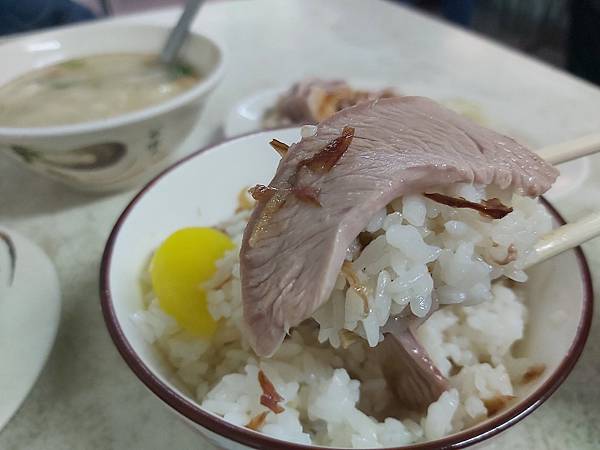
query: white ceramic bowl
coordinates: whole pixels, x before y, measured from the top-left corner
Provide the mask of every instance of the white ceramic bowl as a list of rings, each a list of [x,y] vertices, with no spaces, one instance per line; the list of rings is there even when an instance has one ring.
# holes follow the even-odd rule
[[[182,141],[194,127],[207,97],[222,78],[224,67],[223,51],[217,43],[203,35],[192,33],[181,51],[181,57],[205,75],[196,85],[187,91],[156,105],[106,119],[61,126],[14,128],[0,126],[0,148],[34,170],[78,188],[95,191],[118,190],[149,179],[164,167],[166,158]],[[28,72],[66,60],[97,54],[132,52],[137,53],[158,53],[169,31],[166,27],[142,25],[124,25],[101,23],[72,27],[33,35],[12,41],[0,46],[0,61],[10,61],[10,64],[3,64],[0,73],[0,85]]]
[[[139,278],[151,253],[162,240],[179,228],[198,225],[211,225],[230,216],[235,208],[237,194],[244,187],[258,183],[267,183],[272,177],[279,159],[268,143],[273,137],[287,143],[299,140],[298,128],[258,133],[237,138],[198,152],[178,163],[157,177],[143,189],[120,216],[106,245],[101,268],[101,295],[103,311],[108,328],[117,347],[126,361],[142,382],[171,408],[221,448],[236,450],[250,448],[273,450],[318,449],[285,442],[228,423],[217,416],[201,409],[195,401],[172,383],[169,370],[158,352],[142,338],[129,317],[143,306]],[[533,355],[547,366],[547,370],[535,381],[517,389],[518,400],[496,415],[476,426],[437,441],[405,447],[411,449],[434,449],[463,448],[480,442],[513,425],[543,403],[565,379],[581,353],[588,334],[592,316],[592,291],[589,271],[582,252],[578,247],[537,266],[530,273],[530,281],[525,285],[530,319],[526,337],[519,350]],[[564,222],[550,205],[546,204],[558,224]]]

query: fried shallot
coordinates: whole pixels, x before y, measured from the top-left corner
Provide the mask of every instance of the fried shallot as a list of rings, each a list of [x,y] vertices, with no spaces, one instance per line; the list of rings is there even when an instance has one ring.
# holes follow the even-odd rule
[[[346,260],[342,266],[341,272],[346,279],[351,288],[360,296],[363,302],[363,313],[367,316],[369,313],[369,306],[368,299],[367,290],[366,286],[362,285],[356,273],[355,273],[351,262]]]
[[[344,127],[341,135],[330,142],[321,150],[311,157],[300,162],[298,166],[298,169],[305,166],[315,172],[329,172],[344,154],[348,148],[354,136],[355,129],[351,127]]]
[[[276,390],[274,386],[263,371],[261,369],[258,373],[258,380],[261,387],[263,393],[260,398],[260,403],[264,406],[268,408],[276,414],[279,414],[286,410],[278,403],[283,401],[284,399]]]
[[[289,149],[289,145],[286,144],[276,139],[272,139],[269,144],[270,144],[272,148],[276,150],[278,154],[282,157],[284,157]]]
[[[488,200],[484,200],[479,203],[472,202],[460,197],[453,197],[437,193],[425,193],[424,196],[438,203],[457,208],[468,208],[478,211],[481,215],[490,217],[494,219],[500,219],[513,211],[513,208],[504,205],[496,197]]]
[[[263,426],[266,420],[267,414],[268,416],[269,411],[263,411],[252,418],[245,426],[245,427],[255,431],[259,431]]]

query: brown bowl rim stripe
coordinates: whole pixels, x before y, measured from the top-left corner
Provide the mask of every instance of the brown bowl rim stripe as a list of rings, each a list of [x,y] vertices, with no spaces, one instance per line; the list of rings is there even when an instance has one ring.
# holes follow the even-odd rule
[[[229,423],[201,409],[199,405],[186,399],[155,376],[133,350],[119,325],[112,303],[109,276],[114,245],[121,228],[132,210],[143,196],[162,178],[181,165],[205,152],[213,150],[228,142],[256,134],[261,132],[251,132],[213,144],[206,146],[175,163],[163,171],[144,186],[141,190],[130,202],[118,218],[107,241],[102,258],[100,272],[100,301],[105,322],[112,339],[119,352],[132,371],[150,390],[169,406],[191,421],[229,440],[260,450],[346,450],[339,448],[296,444],[267,436]],[[494,436],[515,424],[531,413],[550,397],[570,373],[582,353],[590,330],[593,313],[593,291],[590,270],[581,247],[574,248],[583,284],[583,307],[575,338],[567,353],[553,374],[525,400],[503,413],[484,423],[441,439],[402,447],[390,447],[386,450],[438,450],[461,449],[481,442]],[[542,202],[560,224],[566,223],[564,219],[546,199],[541,198]]]

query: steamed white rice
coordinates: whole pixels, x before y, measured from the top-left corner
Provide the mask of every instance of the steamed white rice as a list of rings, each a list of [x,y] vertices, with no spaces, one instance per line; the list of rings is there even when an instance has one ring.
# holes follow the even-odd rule
[[[503,275],[519,283],[527,280],[522,266],[531,245],[551,228],[551,218],[537,201],[501,192],[488,192],[474,185],[457,185],[445,193],[475,202],[496,196],[515,210],[500,220],[483,219],[476,211],[447,207],[418,195],[405,196],[375,215],[366,229],[375,238],[362,250],[357,242],[347,250],[353,271],[366,289],[369,313],[365,314],[364,299],[340,276],[330,299],[313,315],[319,327],[307,323],[294,330],[272,359],[257,358],[243,337],[238,253],[241,238],[249,213],[243,210],[222,226],[238,246],[217,263],[218,271],[206,287],[210,315],[220,323],[217,332],[209,341],[191,336],[161,309],[150,291],[145,308],[132,316],[146,340],[156,345],[173,367],[177,382],[195,398],[203,408],[243,427],[267,409],[259,403],[262,392],[256,375],[262,369],[283,399],[284,413],[268,413],[261,432],[278,438],[299,443],[357,448],[397,446],[438,438],[479,422],[509,402],[514,393],[514,388],[532,362],[512,355],[512,345],[524,336],[528,309],[516,290],[493,280]],[[404,411],[401,420],[392,417],[398,409],[370,349],[383,338],[381,328],[391,315],[410,312],[422,318],[441,304],[448,305],[434,312],[418,330],[417,337],[441,372],[448,377],[451,387],[421,417]],[[506,263],[508,252],[516,253],[516,260]],[[349,332],[355,337],[348,346]]]

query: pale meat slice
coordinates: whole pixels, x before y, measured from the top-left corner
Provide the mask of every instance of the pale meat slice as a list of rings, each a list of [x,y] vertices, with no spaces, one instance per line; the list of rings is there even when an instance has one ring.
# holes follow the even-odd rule
[[[324,119],[345,108],[364,102],[381,98],[396,96],[397,94],[390,89],[385,89],[373,91],[359,90],[353,88],[343,80],[328,80],[316,78],[307,78],[293,85],[288,91],[281,95],[271,113],[292,123],[299,124],[315,124]]]
[[[373,350],[380,364],[382,372],[399,405],[408,410],[425,413],[428,406],[439,398],[449,387],[448,381],[435,366],[426,351],[416,339],[412,330],[408,327],[393,327],[389,327],[384,339]]]
[[[286,92],[279,98],[275,107],[275,111],[280,117],[288,119],[291,123],[306,124],[314,124],[319,121],[323,107],[322,105],[328,96],[335,92],[351,89],[343,80],[322,80],[314,78],[309,78],[296,83]]]
[[[559,173],[535,154],[510,138],[480,126],[426,98],[416,97],[399,97],[372,101],[345,109],[319,124],[315,135],[291,146],[281,161],[270,185],[270,193],[259,200],[245,231],[240,255],[243,309],[249,342],[258,355],[269,356],[275,352],[290,328],[308,318],[329,297],[351,242],[368,223],[373,214],[401,195],[422,192],[459,182],[475,183],[515,189],[524,195],[535,197],[547,191]],[[349,147],[330,170],[311,170],[305,163],[342,134],[345,128],[353,133]],[[318,205],[284,193],[294,189],[309,190],[318,196]]]

